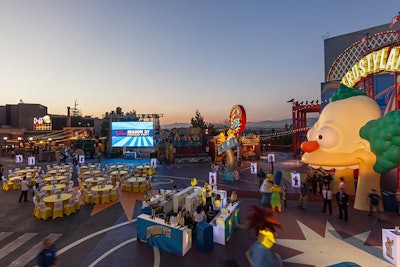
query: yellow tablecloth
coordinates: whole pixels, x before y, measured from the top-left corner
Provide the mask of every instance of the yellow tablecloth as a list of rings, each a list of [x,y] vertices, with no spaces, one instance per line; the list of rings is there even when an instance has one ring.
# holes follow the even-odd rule
[[[58,194],[48,196],[43,199],[44,202],[47,203],[52,203],[60,201],[66,201],[72,198],[72,194],[66,193],[61,193],[59,198],[58,195]]]
[[[117,175],[119,172],[120,175],[124,175],[128,173],[128,171],[124,170],[120,170],[118,171],[117,169],[116,171],[112,171],[111,174],[112,175]]]
[[[65,169],[58,169],[56,170],[54,169],[49,171],[46,173],[52,174],[50,175],[54,176],[58,173],[64,174],[66,171]]]
[[[88,175],[93,174],[97,174],[101,172],[101,170],[96,169],[94,170],[90,170],[84,171],[84,174]]]
[[[58,189],[61,190],[65,188],[67,186],[64,184],[53,184],[55,185],[50,185],[44,186],[39,190],[42,191],[49,191]]]
[[[125,167],[125,165],[111,165],[110,164],[109,169],[119,169]]]
[[[15,176],[11,177],[7,180],[14,182],[15,178],[16,179],[22,180],[22,176]]]
[[[58,182],[61,180],[66,179],[66,176],[62,175],[58,176],[56,176],[48,177],[44,179],[46,182],[50,182],[54,180],[56,180]]]
[[[16,173],[23,175],[23,174],[32,173],[36,170],[32,169],[28,168],[30,169],[25,169],[17,170]]]
[[[105,191],[110,190],[114,187],[111,185],[104,185],[104,187],[100,186],[96,185],[98,186],[93,186],[91,187],[91,191]]]
[[[94,185],[96,185],[99,181],[103,181],[104,183],[105,178],[103,177],[96,177],[96,179],[94,178],[89,178],[85,180],[86,183],[90,183]]]
[[[144,177],[132,177],[127,180],[127,181],[132,183],[135,182],[140,182],[140,183],[145,181],[148,180]]]

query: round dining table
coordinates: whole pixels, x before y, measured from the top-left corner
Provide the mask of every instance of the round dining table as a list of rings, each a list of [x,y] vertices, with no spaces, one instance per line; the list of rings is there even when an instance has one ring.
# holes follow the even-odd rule
[[[72,194],[68,193],[63,193],[59,194],[54,194],[46,197],[42,200],[47,204],[54,204],[54,202],[63,201],[63,202],[68,201],[71,197],[72,199]]]
[[[93,186],[91,187],[91,191],[100,191],[98,192],[110,190],[114,187],[112,185],[108,185],[109,184],[105,185],[99,185]]]
[[[21,169],[16,171],[17,174],[22,175],[26,175],[28,173],[34,173],[35,171],[35,169],[31,168],[27,168],[25,169]]]
[[[85,171],[84,172],[85,175],[96,174],[101,173],[101,170],[97,169],[93,170],[89,170]]]
[[[54,176],[48,177],[44,179],[46,182],[50,182],[54,180],[56,180],[58,183],[62,180],[67,178],[67,177],[63,175],[58,175],[60,176]]]
[[[91,183],[93,185],[97,185],[97,184],[99,181],[104,182],[105,178],[103,177],[96,177],[94,178],[95,177],[86,179],[85,180],[86,183]]]
[[[14,182],[15,178],[16,179],[22,180],[22,176],[13,176],[8,179],[8,180]]]
[[[65,188],[67,186],[64,184],[54,184],[52,185],[47,185],[40,188],[40,191],[48,191],[50,192],[52,190],[61,190]]]
[[[123,165],[120,164],[116,165],[111,165],[110,164],[109,169],[114,170],[112,169],[117,169],[117,170],[122,168],[126,166],[127,165]]]
[[[127,181],[131,183],[138,182],[140,183],[145,181],[148,180],[144,177],[132,177],[127,180]]]
[[[67,171],[64,169],[54,169],[47,172],[47,173],[51,174],[53,176],[57,175],[58,173],[63,174]]]
[[[111,174],[111,175],[116,176],[114,175],[120,174],[122,176],[128,173],[128,171],[124,170],[114,170],[116,171],[112,171]]]

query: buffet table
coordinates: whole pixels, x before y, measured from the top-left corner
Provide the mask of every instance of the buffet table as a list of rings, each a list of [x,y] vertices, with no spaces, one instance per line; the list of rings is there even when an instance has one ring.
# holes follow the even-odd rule
[[[192,243],[191,236],[192,235],[191,230],[186,226],[181,226],[177,225],[176,221],[171,220],[171,224],[166,224],[163,219],[157,218],[151,219],[150,215],[142,214],[137,217],[137,238],[142,241],[152,246],[157,247],[167,252],[175,254],[180,256],[184,256],[191,247]]]
[[[228,204],[228,206],[220,211],[217,215],[211,222],[213,229],[213,238],[214,242],[220,244],[225,245],[232,235],[233,232],[239,223],[239,206],[240,202],[237,202],[233,204]]]

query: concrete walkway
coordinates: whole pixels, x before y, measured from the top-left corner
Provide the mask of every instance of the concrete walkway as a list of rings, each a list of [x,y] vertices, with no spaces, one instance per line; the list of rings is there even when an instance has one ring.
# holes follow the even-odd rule
[[[18,203],[19,191],[0,191],[1,208],[0,213],[0,266],[35,266],[35,258],[41,247],[41,243],[44,238],[49,237],[54,240],[59,250],[60,266],[208,266],[250,266],[244,255],[246,251],[256,239],[253,233],[243,227],[237,228],[225,247],[215,243],[212,251],[205,253],[198,250],[194,241],[192,247],[183,258],[157,249],[136,240],[136,218],[140,213],[141,202],[137,199],[133,209],[132,221],[128,219],[121,202],[105,207],[89,205],[82,205],[80,211],[73,215],[46,221],[38,220],[32,215],[33,209],[33,202]],[[284,267],[295,266],[327,266],[347,261],[356,263],[362,266],[393,266],[382,258],[381,229],[392,228],[400,223],[400,217],[395,213],[385,212],[379,222],[368,216],[366,212],[349,209],[349,221],[337,220],[338,210],[335,202],[332,216],[322,213],[322,196],[311,196],[306,209],[297,208],[297,190],[292,188],[287,208],[276,216],[284,228],[278,231],[277,241],[273,250],[281,255]],[[176,183],[181,189],[189,186],[192,178],[196,176],[201,186],[211,170],[211,163],[178,165],[159,165],[153,180],[154,184],[153,189],[165,188],[170,189]],[[226,190],[236,190],[241,204],[241,215],[240,222],[245,225],[245,217],[250,205],[260,203],[256,174],[250,174],[250,162],[243,162],[240,171],[240,180],[231,182],[218,179],[218,188]],[[308,168],[286,153],[278,153],[274,170],[308,172]],[[4,165],[5,173],[11,168],[18,166],[12,159],[1,158],[0,162]],[[102,164],[121,162],[134,164],[134,161],[119,159],[102,160]],[[267,163],[258,160],[258,167],[268,170]],[[99,210],[93,214],[94,208]]]

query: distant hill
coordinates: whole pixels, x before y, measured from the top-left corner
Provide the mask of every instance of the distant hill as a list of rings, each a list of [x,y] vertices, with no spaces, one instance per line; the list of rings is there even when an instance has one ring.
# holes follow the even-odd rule
[[[286,124],[289,126],[292,124],[292,119],[285,119],[283,120],[273,121],[269,120],[256,122],[247,122],[246,128],[248,129],[251,128],[257,128],[268,129],[275,128],[277,129],[284,128]],[[307,126],[313,126],[318,119],[318,118],[307,118]]]
[[[167,129],[180,128],[184,128],[191,127],[191,123],[172,123],[174,124],[160,125],[161,129]]]
[[[292,119],[283,119],[285,120],[280,120],[274,121],[270,120],[255,122],[247,122],[246,128],[248,129],[252,128],[265,129],[269,129],[273,128],[277,129],[284,128],[286,124],[290,126],[292,123]],[[191,127],[191,123],[172,123],[174,124],[162,125],[161,124],[161,129],[185,128],[190,127]],[[313,126],[318,119],[318,118],[307,118],[307,126]],[[228,127],[226,124],[226,126],[221,124],[215,124],[213,125],[217,128],[221,128]]]

